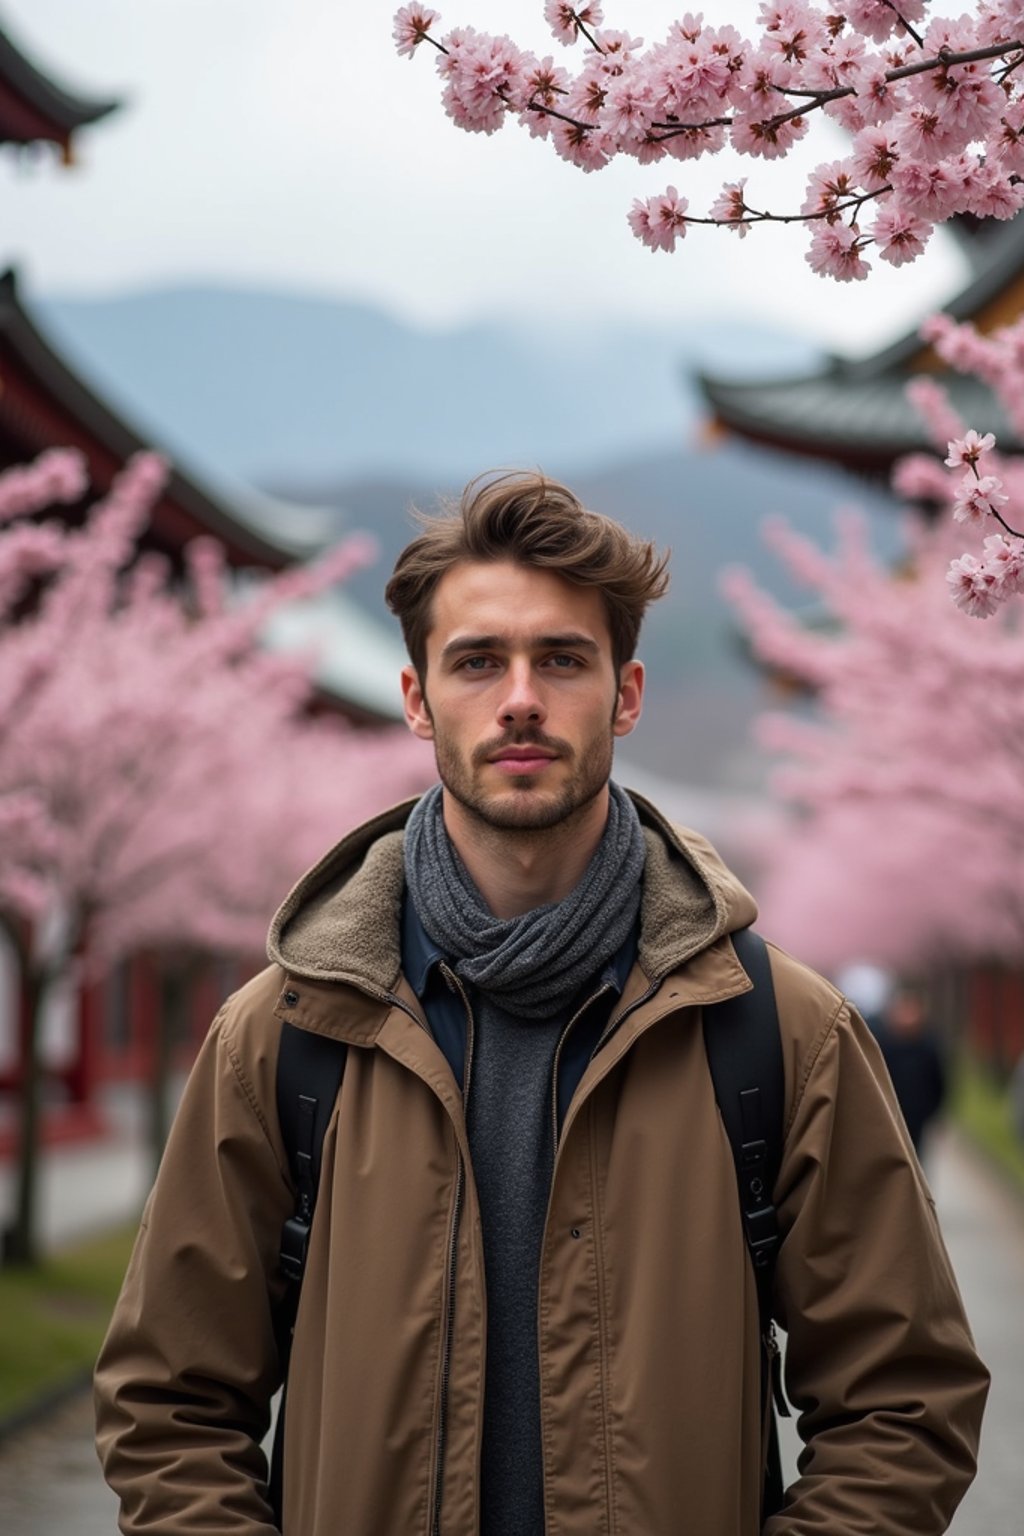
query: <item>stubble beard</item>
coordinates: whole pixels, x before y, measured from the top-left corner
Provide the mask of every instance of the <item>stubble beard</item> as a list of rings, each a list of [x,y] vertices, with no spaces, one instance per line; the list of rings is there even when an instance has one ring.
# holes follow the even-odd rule
[[[610,729],[607,736],[590,740],[580,754],[574,753],[568,743],[533,732],[520,732],[478,748],[468,766],[452,742],[442,734],[435,734],[435,757],[439,777],[447,793],[482,827],[507,833],[531,834],[570,826],[593,802],[609,782],[613,758],[613,738]],[[573,764],[571,773],[556,792],[543,788],[532,775],[509,776],[508,793],[501,795],[483,789],[474,770],[482,768],[489,757],[506,745],[538,745],[557,752],[561,761]]]

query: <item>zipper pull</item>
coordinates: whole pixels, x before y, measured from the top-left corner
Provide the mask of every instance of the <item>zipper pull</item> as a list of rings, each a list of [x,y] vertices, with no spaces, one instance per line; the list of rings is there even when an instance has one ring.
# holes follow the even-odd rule
[[[765,1335],[764,1344],[769,1357],[769,1365],[773,1400],[777,1411],[781,1417],[793,1417],[785,1394],[782,1377],[782,1359],[774,1322],[771,1322]]]

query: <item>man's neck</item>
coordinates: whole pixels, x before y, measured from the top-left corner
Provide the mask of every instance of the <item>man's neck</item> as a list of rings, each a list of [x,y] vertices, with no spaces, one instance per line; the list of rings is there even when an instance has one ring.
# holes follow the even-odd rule
[[[444,791],[443,804],[446,831],[478,890],[492,913],[501,920],[516,917],[541,906],[563,900],[579,883],[603,835],[608,815],[609,795],[607,786],[591,801],[557,825],[539,830],[498,828],[485,823]]]

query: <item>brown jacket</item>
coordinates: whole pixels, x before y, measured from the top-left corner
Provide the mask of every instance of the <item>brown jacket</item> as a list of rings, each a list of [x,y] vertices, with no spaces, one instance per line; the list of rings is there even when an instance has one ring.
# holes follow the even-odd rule
[[[98,1443],[108,1478],[122,1500],[121,1531],[155,1536],[257,1536],[275,1529],[265,1498],[262,1441],[279,1372],[271,1306],[283,1288],[275,1270],[280,1230],[294,1203],[274,1107],[279,1018],[349,1042],[345,1078],[330,1126],[292,1360],[285,1467],[285,1536],[433,1536],[476,1536],[486,1303],[480,1230],[460,1092],[399,969],[403,806],[347,837],[291,894],[271,928],[272,965],[221,1009],[189,1081],[97,1371]],[[729,1147],[716,1110],[702,1038],[701,1007],[749,986],[727,935],[754,918],[753,902],[699,836],[674,830],[640,800],[648,843],[638,960],[617,1011],[622,1020],[587,1068],[566,1117],[556,1162],[542,1257],[538,1319],[547,1536],[756,1536],[761,1468],[758,1316]],[[777,1276],[776,1316],[788,1331],[787,1386],[807,1446],[784,1512],[765,1523],[765,1536],[938,1536],[971,1479],[988,1376],[976,1357],[926,1188],[869,1033],[832,987],[781,952],[771,951],[786,1063],[786,1143],[776,1194],[783,1234]]]

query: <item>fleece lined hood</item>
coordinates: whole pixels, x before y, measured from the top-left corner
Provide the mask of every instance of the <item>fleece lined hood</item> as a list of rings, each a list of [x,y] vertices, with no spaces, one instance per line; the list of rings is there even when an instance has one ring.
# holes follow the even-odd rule
[[[319,982],[348,982],[375,993],[394,991],[400,974],[399,922],[404,883],[403,828],[415,801],[407,801],[366,823],[342,840],[296,884],[275,916],[268,936],[268,957],[294,977]],[[641,911],[640,966],[651,980],[657,980],[693,958],[723,936],[751,924],[757,915],[754,900],[701,835],[669,824],[641,795],[628,791],[640,817],[647,847]]]

